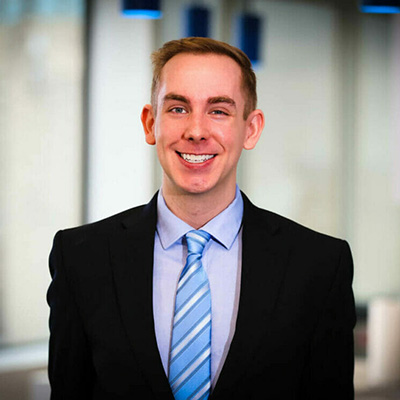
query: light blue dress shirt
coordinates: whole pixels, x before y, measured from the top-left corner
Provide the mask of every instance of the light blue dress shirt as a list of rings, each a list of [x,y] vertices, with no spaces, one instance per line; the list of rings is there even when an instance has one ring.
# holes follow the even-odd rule
[[[223,211],[201,228],[209,233],[212,237],[206,246],[203,253],[202,262],[208,276],[211,293],[212,308],[211,373],[212,385],[214,386],[223,365],[233,337],[236,324],[240,287],[242,236],[243,199],[237,186],[235,200]],[[160,189],[158,197],[157,210],[158,216],[154,250],[153,297],[153,310],[157,343],[163,366],[167,376],[176,290],[180,275],[186,261],[187,253],[187,248],[182,239],[185,234],[193,228],[173,214],[167,207]]]

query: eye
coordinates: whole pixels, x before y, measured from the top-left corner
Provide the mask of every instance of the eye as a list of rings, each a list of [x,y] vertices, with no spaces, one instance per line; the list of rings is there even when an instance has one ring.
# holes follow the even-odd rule
[[[224,111],[220,110],[214,110],[210,112],[212,113],[210,114],[217,115],[227,115],[229,114]]]
[[[170,112],[178,114],[182,114],[186,113],[186,110],[182,107],[174,107],[169,110],[169,112]]]

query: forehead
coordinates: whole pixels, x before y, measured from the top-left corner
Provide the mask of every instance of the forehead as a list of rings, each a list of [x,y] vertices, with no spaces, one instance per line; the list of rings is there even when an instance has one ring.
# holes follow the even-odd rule
[[[182,53],[173,57],[166,63],[161,72],[159,94],[163,94],[170,91],[210,92],[210,95],[239,95],[241,91],[242,74],[240,66],[231,58],[225,55],[207,54],[198,54]]]

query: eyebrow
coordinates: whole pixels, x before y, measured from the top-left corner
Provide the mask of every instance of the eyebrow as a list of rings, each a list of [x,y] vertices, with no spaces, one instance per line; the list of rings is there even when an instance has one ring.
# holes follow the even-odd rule
[[[164,104],[167,101],[171,100],[178,101],[182,102],[186,104],[190,104],[190,101],[185,97],[184,96],[172,93],[165,95],[164,99],[163,100]]]
[[[231,98],[227,96],[214,96],[216,97],[211,97],[207,100],[208,104],[213,104],[224,103],[234,106],[232,107],[236,107],[235,101]],[[163,102],[165,103],[165,102],[170,100],[177,101],[190,105],[190,101],[184,96],[178,94],[172,93],[170,93],[164,96]]]
[[[236,103],[235,102],[232,98],[225,96],[219,96],[215,97],[212,97],[208,99],[208,103],[211,104],[225,103],[233,106],[236,107]]]

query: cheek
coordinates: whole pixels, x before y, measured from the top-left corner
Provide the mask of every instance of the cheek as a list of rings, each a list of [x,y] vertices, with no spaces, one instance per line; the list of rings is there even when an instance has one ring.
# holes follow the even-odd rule
[[[229,151],[234,152],[240,151],[243,147],[244,143],[244,138],[245,136],[242,130],[225,130],[221,135],[221,142],[227,150],[231,150]]]
[[[233,128],[229,125],[220,125],[214,124],[210,129],[216,139],[222,144],[228,147],[228,146],[231,147],[234,141],[235,135],[237,134]]]
[[[182,130],[182,124],[179,120],[175,121],[170,121],[166,119],[162,119],[156,126],[155,136],[157,141],[161,143],[165,146],[169,145],[177,141],[180,137],[180,133]]]

